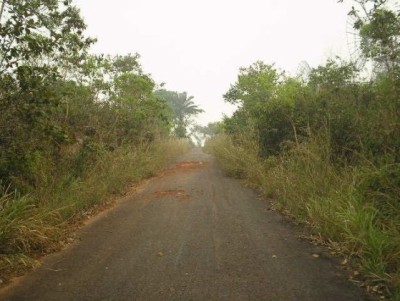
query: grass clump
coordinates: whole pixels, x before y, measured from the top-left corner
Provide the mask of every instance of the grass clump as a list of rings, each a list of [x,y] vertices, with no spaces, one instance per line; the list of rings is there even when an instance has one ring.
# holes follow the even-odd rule
[[[18,275],[37,265],[36,257],[60,249],[74,227],[72,227],[91,211],[93,207],[101,206],[126,191],[127,187],[141,180],[154,175],[163,168],[175,157],[187,151],[190,147],[189,141],[182,139],[169,139],[155,142],[141,146],[125,146],[111,152],[105,152],[98,155],[93,165],[77,178],[73,177],[70,173],[73,169],[60,170],[58,175],[51,181],[44,181],[49,186],[43,186],[32,194],[22,195],[10,192],[3,188],[0,194],[0,272],[2,281],[7,281],[11,275]]]
[[[400,203],[393,203],[399,190],[392,172],[386,171],[390,166],[381,167],[362,165],[358,167],[339,167],[329,161],[329,152],[326,145],[313,141],[299,145],[280,155],[264,159],[259,156],[255,142],[236,143],[234,138],[222,134],[209,140],[205,149],[215,154],[224,169],[230,175],[243,179],[252,186],[257,188],[267,197],[273,199],[273,204],[277,209],[290,213],[296,220],[309,226],[314,236],[318,238],[319,242],[327,245],[337,253],[345,256],[362,275],[368,289],[390,295],[396,300],[400,283],[400,217],[398,213]],[[376,184],[376,180],[385,183],[385,185]],[[381,189],[375,190],[374,185]]]

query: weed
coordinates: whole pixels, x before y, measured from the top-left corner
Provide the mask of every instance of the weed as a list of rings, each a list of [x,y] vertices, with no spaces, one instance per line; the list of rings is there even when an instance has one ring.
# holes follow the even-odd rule
[[[348,257],[356,268],[361,271],[366,279],[367,286],[377,290],[390,289],[393,296],[399,295],[400,263],[400,245],[399,204],[394,201],[398,196],[397,174],[398,170],[385,166],[381,168],[367,164],[356,167],[339,167],[330,162],[329,149],[320,137],[298,145],[276,157],[270,157],[263,160],[257,153],[257,146],[248,141],[236,143],[234,138],[222,135],[210,139],[205,147],[215,154],[224,169],[230,175],[243,179],[251,185],[257,188],[267,197],[272,197],[277,208],[290,212],[297,220],[310,226],[315,235],[321,238],[323,243],[331,245],[338,251]],[[385,202],[377,200],[374,187],[382,187],[385,191]]]
[[[158,141],[148,145],[136,147],[128,145],[109,152],[102,152],[91,165],[78,179],[70,175],[75,171],[69,169],[67,164],[65,170],[59,170],[55,178],[38,189],[35,194],[21,196],[16,193],[11,193],[4,188],[0,190],[0,270],[3,282],[11,275],[20,274],[26,270],[36,266],[37,262],[34,257],[59,249],[68,235],[67,231],[74,227],[67,227],[76,223],[96,206],[100,206],[110,200],[113,196],[121,194],[131,184],[153,175],[159,170],[165,167],[174,157],[187,151],[190,146],[187,140],[170,140]]]

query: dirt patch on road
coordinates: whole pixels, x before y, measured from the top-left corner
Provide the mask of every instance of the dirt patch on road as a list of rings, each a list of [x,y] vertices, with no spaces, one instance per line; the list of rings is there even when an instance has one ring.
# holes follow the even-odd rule
[[[169,196],[173,196],[177,197],[180,201],[185,201],[190,199],[191,197],[190,195],[186,194],[184,190],[165,190],[167,191],[163,191],[155,192],[154,195],[159,198],[160,197]]]
[[[183,173],[187,173],[191,172],[195,170],[204,168],[209,165],[209,162],[205,161],[183,161],[185,162],[181,162],[177,163],[173,168],[167,169],[161,172],[160,176],[162,177],[173,174]]]
[[[193,169],[204,168],[208,163],[209,162],[197,161],[191,161],[187,162],[181,162],[177,164],[176,165],[177,169]]]

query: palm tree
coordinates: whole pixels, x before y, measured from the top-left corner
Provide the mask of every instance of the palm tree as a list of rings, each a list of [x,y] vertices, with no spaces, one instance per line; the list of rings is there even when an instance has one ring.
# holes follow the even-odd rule
[[[176,137],[187,137],[187,127],[189,124],[192,117],[204,111],[197,106],[193,101],[194,97],[192,96],[188,96],[186,92],[179,93],[174,91],[170,91],[164,89],[156,91],[156,95],[167,102],[171,108],[173,112],[175,123],[174,129]]]

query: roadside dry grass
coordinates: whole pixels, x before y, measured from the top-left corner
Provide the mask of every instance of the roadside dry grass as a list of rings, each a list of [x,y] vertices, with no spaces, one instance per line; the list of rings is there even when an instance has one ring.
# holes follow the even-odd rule
[[[68,243],[71,233],[80,222],[84,218],[96,208],[98,212],[101,207],[107,205],[111,200],[124,192],[129,186],[153,175],[158,171],[166,167],[173,158],[189,150],[191,146],[187,140],[178,140],[174,139],[155,142],[150,145],[139,147],[126,147],[102,154],[91,168],[81,178],[74,178],[67,174],[44,182],[52,184],[40,189],[34,194],[22,196],[9,191],[3,187],[0,196],[0,283],[6,283],[10,277],[22,274],[38,264],[36,259],[45,254],[58,250]]]
[[[228,175],[244,179],[247,184],[260,190],[265,197],[272,199],[275,207],[279,210],[290,214],[299,222],[305,224],[311,228],[314,240],[329,247],[335,253],[345,256],[344,265],[351,267],[352,271],[351,280],[360,284],[372,293],[380,292],[380,296],[400,301],[400,224],[398,215],[389,216],[382,213],[373,201],[366,197],[361,184],[366,174],[370,174],[373,167],[365,165],[359,167],[339,168],[329,162],[329,149],[325,147],[322,140],[311,141],[293,148],[280,157],[273,157],[263,160],[259,157],[257,143],[245,137],[236,137],[235,143],[231,137],[222,135],[207,141],[206,151],[214,153]]]

